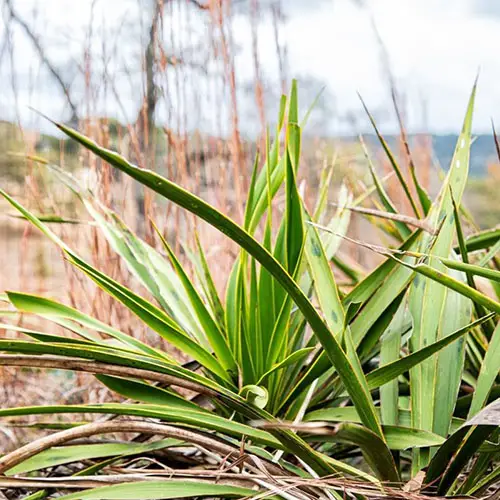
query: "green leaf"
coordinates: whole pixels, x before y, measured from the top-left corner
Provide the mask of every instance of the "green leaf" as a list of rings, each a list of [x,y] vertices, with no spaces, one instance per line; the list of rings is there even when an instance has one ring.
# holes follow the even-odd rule
[[[335,430],[333,436],[335,440],[349,444],[359,446],[367,462],[377,475],[383,480],[394,482],[398,482],[400,479],[394,460],[385,441],[371,431],[357,424],[343,423],[338,426]]]
[[[285,247],[287,267],[286,268],[290,276],[294,277],[299,266],[303,251],[304,243],[304,229],[302,211],[302,205],[297,188],[295,174],[300,158],[300,130],[297,125],[290,124],[287,132],[288,138],[287,149],[285,158],[286,180],[285,186],[286,196],[285,214],[286,236],[286,247]]]
[[[479,232],[468,237],[465,242],[466,246],[467,252],[472,252],[489,248],[496,244],[500,239],[500,229],[489,229],[484,231]],[[458,246],[455,246],[455,251],[459,251]]]
[[[359,302],[364,304],[362,309],[350,325],[355,345],[359,345],[372,327],[402,292],[406,290],[413,276],[412,272],[396,264],[391,258],[384,262],[354,288],[343,300],[344,308],[352,302]],[[407,251],[413,248],[421,234],[421,230],[417,230],[400,246],[399,251]]]
[[[20,311],[26,313],[31,313],[50,320],[57,322],[61,324],[60,320],[69,320],[74,321],[86,327],[107,335],[120,341],[120,342],[138,352],[157,358],[171,362],[171,358],[160,351],[150,347],[138,340],[98,320],[75,309],[55,301],[46,298],[24,293],[16,292],[7,292],[8,300]],[[87,335],[86,340],[94,341],[94,337]]]
[[[405,321],[406,305],[406,301],[403,301],[399,307],[390,325],[381,338],[380,357],[380,368],[394,362],[398,361],[400,356],[402,335]],[[380,400],[382,423],[385,425],[398,425],[398,419],[399,385],[396,377],[389,382],[380,386]],[[368,385],[369,380],[367,376]]]
[[[201,271],[199,274],[200,278],[205,285],[205,289],[207,293],[207,296],[211,304],[214,315],[219,322],[219,324],[223,324],[224,320],[224,310],[219,296],[211,273],[208,264],[203,248],[197,234],[195,234],[196,246],[198,252],[197,256],[199,257],[201,265]]]
[[[464,272],[479,276],[498,282],[500,282],[500,271],[493,270],[488,268],[476,265],[470,264],[465,263],[457,260],[448,259],[437,257],[447,268]]]
[[[7,194],[0,189],[0,193],[16,208],[22,213],[38,228],[61,248],[66,254],[71,263],[82,270],[102,288],[125,305],[139,317],[149,326],[168,341],[201,363],[208,369],[222,378],[230,381],[228,375],[213,356],[181,331],[174,321],[166,315],[163,311],[91,266],[81,259],[63,242],[42,223]]]
[[[200,386],[200,390],[219,402],[249,419],[272,419],[271,415],[256,407],[248,405],[244,399],[230,390],[205,377],[199,375],[179,366],[170,365],[149,359],[139,359],[135,357],[120,355],[98,347],[86,347],[64,344],[50,344],[27,342],[12,340],[0,340],[0,351],[13,352],[28,354],[56,354],[60,356],[75,357],[133,368],[138,368],[170,375],[180,381],[184,381]],[[320,474],[330,474],[335,470],[329,460],[318,454],[313,450],[301,439],[290,431],[282,430],[272,431],[278,438],[272,437],[272,441],[269,445],[278,448],[283,447],[303,460],[311,467]],[[0,411],[0,416],[15,415],[24,415],[33,412],[38,414],[49,413],[67,413],[69,406],[56,407],[20,408]],[[221,422],[220,432],[227,433],[231,425],[230,421]],[[165,407],[160,407],[162,414],[158,415],[155,411],[149,414],[152,418],[165,418]],[[187,418],[187,410],[183,410],[176,418],[177,423],[182,418]],[[113,412],[119,414],[124,411],[124,405],[117,405]],[[126,409],[125,413],[138,411],[138,405],[132,405],[132,409]],[[245,425],[244,435],[253,436],[252,429],[248,430]],[[198,426],[200,422],[195,420],[193,425]],[[90,412],[89,407],[85,407],[84,412]],[[99,407],[96,412],[103,412]]]
[[[344,327],[345,314],[338,293],[338,289],[322,243],[317,230],[313,225],[308,224],[305,249],[305,253],[312,279],[315,292],[326,322],[331,332],[337,337],[342,334]],[[309,214],[305,212],[306,221],[311,221]]]
[[[169,375],[182,380],[194,383],[209,390],[214,391],[234,400],[234,393],[206,377],[201,376],[180,366],[164,362],[150,357],[135,355],[95,345],[78,345],[70,343],[46,343],[30,342],[14,340],[0,339],[0,351],[15,352],[26,354],[53,354],[70,357],[75,357],[132,368],[136,368]]]
[[[400,264],[417,272],[429,278],[437,283],[441,284],[480,304],[489,310],[500,314],[500,303],[492,299],[486,295],[467,285],[461,281],[459,281],[444,273],[437,270],[429,265],[423,264],[412,265],[407,262],[397,260]]]
[[[293,78],[290,93],[290,99],[289,106],[288,119],[289,123],[294,124],[299,124],[298,113],[298,101],[297,80]]]
[[[102,342],[78,339],[51,334],[47,334],[39,331],[26,328],[21,326],[17,326],[4,323],[0,323],[0,328],[8,330],[22,333],[36,340],[43,342],[70,343],[88,345],[92,346],[92,345],[96,344],[102,347],[107,347],[116,349],[116,347]]]
[[[430,463],[424,481],[427,484],[434,482],[441,476],[441,479],[438,484],[437,493],[443,495],[449,492],[461,472],[481,445],[494,431],[494,427],[490,426],[479,426],[470,428],[464,426],[457,431],[440,447]]]
[[[434,432],[446,437],[449,433],[449,429],[460,387],[465,359],[465,338],[461,338],[439,351],[437,358],[435,390],[434,421],[433,428]],[[446,296],[438,336],[446,338],[451,332],[467,325],[470,321],[472,314],[472,304],[469,299],[448,289]],[[462,275],[456,272],[457,279],[465,280]],[[486,320],[482,325],[488,324]]]
[[[161,500],[181,498],[203,497],[203,496],[231,498],[250,497],[254,495],[255,491],[251,489],[204,482],[190,482],[183,480],[164,480],[162,481],[141,481],[101,487],[89,490],[73,493],[59,497],[60,500]]]
[[[82,201],[85,207],[97,224],[112,248],[123,259],[131,273],[148,289],[164,310],[172,316],[187,331],[195,335],[201,344],[207,347],[208,345],[199,325],[195,319],[196,315],[189,307],[189,301],[177,276],[161,255],[154,249],[138,238],[134,234],[114,212],[100,203],[90,191],[81,188],[77,181],[67,172],[56,166],[51,166],[58,176]]]
[[[302,348],[297,351],[293,352],[280,362],[276,364],[262,376],[259,380],[258,385],[263,384],[269,376],[278,371],[298,363],[302,362],[315,348]]]
[[[388,447],[392,450],[409,450],[415,448],[421,448],[441,445],[446,440],[437,434],[412,428],[388,425],[383,425],[384,435],[385,435]]]
[[[477,496],[477,492],[482,492],[491,485],[496,483],[500,477],[500,466],[496,466],[490,473],[486,475],[479,481],[474,484],[472,488],[466,491],[466,494],[472,496]]]
[[[229,345],[232,352],[236,354],[238,360],[241,359],[240,349],[241,305],[242,300],[241,295],[241,257],[235,261],[235,262],[230,273],[226,288],[225,317],[226,333],[227,331]]]
[[[417,448],[421,448],[433,446],[438,446],[444,443],[445,439],[441,436],[430,432],[408,427],[388,425],[382,425],[388,449],[396,451],[402,451]],[[331,436],[325,435],[319,436],[308,436],[308,440],[313,442],[317,441],[322,442],[327,441],[342,442],[344,439],[337,439],[336,435]],[[410,417],[408,414],[408,424],[410,421]],[[316,418],[310,421],[316,422]],[[322,425],[318,421],[316,425]]]
[[[343,238],[346,234],[348,230],[351,217],[351,211],[346,208],[351,202],[352,198],[352,194],[348,191],[346,186],[342,183],[338,195],[338,206],[334,215],[326,227],[332,232],[326,232],[320,236],[322,240],[326,256],[329,262],[334,258],[341,244],[344,240]]]
[[[249,305],[247,317],[248,325],[246,331],[249,333],[247,341],[251,350],[249,354],[252,357],[256,375],[261,374],[263,371],[264,358],[263,353],[264,349],[261,329],[260,325],[259,300],[259,282],[257,274],[257,265],[255,259],[250,259],[250,278]]]
[[[248,203],[246,211],[252,215],[247,228],[248,232],[253,235],[263,215],[267,210],[269,215],[268,220],[270,223],[271,207],[271,202],[281,185],[285,176],[285,168],[284,157],[279,159],[280,147],[280,133],[284,123],[287,100],[286,96],[282,96],[280,106],[280,111],[275,138],[271,149],[269,146],[269,137],[267,137],[266,144],[266,163],[256,179],[255,183],[254,194],[252,197],[252,203]]]
[[[252,217],[252,210],[254,206],[255,193],[256,187],[257,176],[259,161],[259,155],[257,154],[255,158],[254,165],[252,170],[252,174],[250,182],[249,192],[247,197],[246,206],[244,217],[244,224],[243,226],[246,231],[249,231],[250,226]]]
[[[13,467],[6,472],[6,476],[16,475],[69,463],[92,459],[115,456],[126,456],[146,454],[149,452],[179,445],[181,441],[174,439],[165,439],[151,443],[136,443],[132,442],[124,443],[94,444],[76,445],[60,447],[56,447],[45,450]]]
[[[498,376],[500,369],[500,321],[496,327],[491,338],[482,364],[471,404],[469,411],[469,419],[478,413],[487,402],[491,390]]]
[[[305,248],[305,253],[311,276],[313,286],[326,322],[331,332],[340,339],[345,328],[345,314],[339,296],[333,273],[329,264],[325,249],[316,229],[312,224],[308,224]],[[287,397],[285,401],[292,399],[297,395],[316,378],[323,373],[330,364],[325,354],[322,354],[320,359],[315,361],[310,369]],[[304,216],[309,223],[311,219],[304,207]],[[310,283],[308,280],[305,284],[306,289],[310,288]],[[350,360],[351,366],[356,360]],[[363,385],[362,378],[359,385]]]
[[[304,421],[350,422],[356,423],[360,423],[359,416],[354,406],[346,406],[342,407],[334,407],[311,411],[304,416]],[[411,411],[406,409],[398,408],[398,419],[399,427],[405,429],[409,429],[413,432],[420,433],[420,430],[411,428]],[[452,427],[453,431],[458,430],[464,423],[464,419],[454,418],[452,422]],[[384,433],[387,439],[392,439],[391,435],[395,426],[387,425],[383,425]],[[422,431],[421,436],[436,436],[432,439],[444,441],[442,437],[427,431]],[[380,412],[380,408],[377,408],[377,412]]]
[[[462,337],[472,329],[491,319],[495,315],[493,313],[481,318],[435,342],[398,360],[385,365],[367,374],[367,381],[370,389],[372,390],[387,383],[408,371],[444,348]]]
[[[469,264],[468,254],[466,248],[464,235],[460,218],[460,213],[452,193],[450,193],[452,200],[457,237],[459,244],[461,258],[464,264]],[[490,323],[483,323],[482,328],[486,336],[490,337],[493,331],[494,326]],[[467,271],[465,273],[468,285],[473,288],[477,288],[475,282],[473,274]],[[476,303],[474,303],[474,307],[477,317],[484,316],[486,313],[483,307]]]
[[[168,390],[163,389],[143,382],[105,375],[96,375],[97,379],[114,392],[133,400],[155,405],[163,405],[172,408],[186,408],[201,411],[200,407],[193,403]]]
[[[406,297],[406,291],[404,288],[397,297],[394,298],[393,302],[389,304],[366,333],[358,347],[358,351],[360,358],[364,360],[371,356],[373,352],[379,348],[379,343],[387,329],[393,320],[399,308]],[[403,328],[402,333],[405,333],[411,329],[412,323],[409,313],[404,315],[404,321],[400,327]]]
[[[290,316],[293,303],[290,296],[286,295],[283,303],[273,326],[271,335],[269,339],[264,339],[264,342],[267,347],[266,358],[266,366],[274,366],[284,356],[287,351],[288,335]]]
[[[269,397],[267,390],[263,387],[256,385],[245,385],[240,391],[240,395],[246,399],[249,403],[263,409],[267,405]]]
[[[275,309],[275,288],[279,286],[264,266],[261,266],[259,276],[258,291],[259,309],[258,307],[259,319],[259,325],[258,334],[261,336],[258,342],[261,347],[261,351],[260,355],[263,361],[262,365],[267,367],[266,360],[269,350],[270,334],[271,336],[275,326],[277,312]],[[269,216],[266,222],[264,236],[264,245],[267,250],[271,252],[271,230]]]
[[[79,224],[88,225],[89,223],[88,221],[72,219],[65,218],[60,216],[56,214],[36,214],[37,218],[41,221],[46,223],[69,224]],[[23,215],[14,214],[10,215],[10,217],[22,219],[27,219]]]
[[[498,401],[489,405],[469,420],[447,439],[437,451],[429,465],[424,481],[425,484],[435,483],[440,478],[439,484],[437,489],[437,493],[442,495],[450,492],[453,485],[461,472],[486,439],[493,433],[500,423],[498,416]]]
[[[315,208],[313,212],[312,218],[314,222],[319,223],[321,218],[325,212],[328,200],[328,196],[331,185],[331,181],[333,176],[333,165],[335,162],[335,160],[332,161],[332,166],[326,168],[321,171],[317,198]]]

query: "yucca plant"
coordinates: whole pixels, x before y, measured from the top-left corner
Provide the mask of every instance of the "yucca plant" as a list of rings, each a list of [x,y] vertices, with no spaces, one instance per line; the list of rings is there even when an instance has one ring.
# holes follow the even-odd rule
[[[154,172],[137,167],[66,126],[56,124],[60,130],[105,161],[164,198],[203,219],[239,245],[240,251],[227,281],[225,301],[219,297],[200,241],[194,250],[184,249],[196,273],[194,278],[157,228],[160,251],[136,237],[118,216],[56,167],[51,168],[78,195],[109,243],[148,292],[148,300],[96,269],[65,243],[41,220],[1,190],[1,194],[29,221],[61,248],[67,260],[191,361],[183,365],[166,350],[145,343],[58,301],[8,290],[4,299],[21,313],[39,316],[70,332],[71,337],[6,325],[29,336],[30,341],[0,339],[0,362],[5,365],[74,370],[92,373],[111,390],[127,399],[117,403],[9,408],[0,409],[1,418],[33,415],[80,414],[83,421],[38,423],[40,428],[61,428],[0,458],[0,487],[37,490],[27,498],[42,498],[75,488],[60,499],[155,499],[204,496],[219,497],[274,496],[288,498],[359,496],[403,496],[413,488],[423,493],[482,495],[499,477],[495,401],[498,394],[500,327],[495,325],[500,303],[476,288],[476,276],[500,282],[495,256],[500,244],[499,231],[464,237],[460,220],[467,214],[461,204],[467,178],[475,88],[471,97],[455,155],[437,200],[431,202],[411,169],[416,198],[381,134],[376,130],[414,213],[412,217],[399,215],[371,164],[374,187],[356,200],[343,188],[338,211],[330,221],[323,222],[331,176],[324,174],[316,208],[309,212],[297,189],[301,136],[295,83],[288,99],[283,98],[274,142],[268,144],[262,169],[256,160],[242,227],[193,194]],[[350,209],[370,198],[376,207],[363,212],[398,242],[400,247],[390,249],[359,242],[386,257],[382,264],[362,279],[335,255],[348,226]],[[332,270],[331,261],[359,283],[348,293],[341,293]],[[135,434],[135,438],[74,445],[75,440],[113,433]],[[286,204],[281,220],[273,221],[272,201],[281,188]],[[146,468],[129,467],[131,457],[143,458]],[[88,424],[83,418],[92,413],[108,416]],[[62,464],[81,464],[75,469],[61,469]],[[284,148],[279,141],[282,130],[285,135]],[[50,478],[38,471],[53,470]]]

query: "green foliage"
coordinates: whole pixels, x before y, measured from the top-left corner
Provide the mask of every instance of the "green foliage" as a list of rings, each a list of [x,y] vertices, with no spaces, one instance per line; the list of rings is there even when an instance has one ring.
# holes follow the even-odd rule
[[[5,192],[0,192],[25,218],[61,248],[66,260],[128,309],[161,338],[198,363],[199,369],[191,370],[166,353],[74,309],[47,298],[9,291],[5,298],[20,312],[39,316],[72,332],[72,339],[16,327],[33,341],[0,340],[0,351],[31,356],[33,365],[87,371],[128,402],[116,404],[3,408],[0,417],[66,414],[104,414],[159,421],[169,440],[102,444],[87,448],[61,445],[78,435],[78,427],[53,434],[0,459],[0,471],[10,475],[85,460],[97,467],[102,457],[124,465],[131,456],[143,456],[176,446],[180,450],[196,444],[213,460],[242,467],[252,486],[237,487],[208,472],[204,478],[173,470],[169,480],[141,476],[127,483],[96,487],[91,485],[61,498],[161,498],[209,496],[248,497],[258,490],[287,499],[286,482],[340,473],[369,485],[408,480],[427,466],[427,482],[438,480],[440,494],[476,494],[477,485],[457,479],[473,458],[487,465],[495,459],[495,429],[483,422],[465,423],[458,416],[482,416],[498,379],[500,327],[485,336],[486,325],[499,319],[500,303],[472,286],[471,276],[499,281],[500,273],[487,253],[499,236],[491,232],[460,240],[461,255],[455,248],[462,195],[466,184],[475,91],[474,87],[454,160],[437,199],[430,205],[413,171],[412,180],[419,194],[416,199],[381,134],[375,129],[417,217],[425,213],[430,231],[411,231],[404,221],[388,217],[379,228],[402,241],[398,250],[372,248],[388,258],[367,276],[350,273],[358,285],[347,295],[340,292],[330,263],[349,269],[335,254],[350,222],[345,205],[357,203],[342,189],[339,211],[322,227],[331,173],[324,174],[315,211],[306,208],[297,188],[301,139],[295,83],[288,100],[283,98],[274,142],[268,146],[262,168],[256,159],[242,227],[204,201],[152,171],[143,170],[66,126],[56,124],[67,136],[162,197],[200,217],[236,243],[241,248],[227,281],[225,301],[219,297],[202,243],[197,240],[196,249],[186,251],[187,262],[180,259],[157,228],[158,250],[135,235],[115,213],[75,183],[68,173],[52,166],[59,180],[74,190],[111,246],[150,296],[148,300],[95,268],[57,236],[43,220],[28,211]],[[391,215],[399,215],[371,164],[370,168],[375,188],[371,191]],[[272,220],[272,202],[281,189],[286,202],[281,220]],[[483,486],[499,474],[477,465],[477,479]],[[279,487],[257,477],[261,473],[284,476]],[[336,496],[344,486],[326,483],[318,488]],[[103,484],[109,477],[98,467],[82,474],[100,473]],[[189,389],[198,395],[189,398],[174,387]],[[177,463],[175,458],[161,454],[156,460]],[[192,478],[182,490],[179,477]],[[479,354],[479,364],[470,360],[472,351]],[[237,474],[231,465],[224,472]],[[278,139],[284,131],[284,146]],[[468,397],[471,384],[476,391]]]

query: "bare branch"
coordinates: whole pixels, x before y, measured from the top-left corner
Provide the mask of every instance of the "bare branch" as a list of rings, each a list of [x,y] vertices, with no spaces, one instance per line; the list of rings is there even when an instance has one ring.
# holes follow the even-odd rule
[[[201,10],[209,10],[209,2],[203,3],[197,0],[189,0],[189,3],[197,8]]]
[[[39,39],[27,23],[13,8],[12,0],[6,0],[6,5],[8,9],[10,17],[13,20],[21,27],[26,35],[30,40],[38,55],[41,61],[49,71],[61,89],[71,110],[72,116],[72,121],[78,121],[78,112],[77,107],[73,101],[69,91],[69,86],[62,78],[59,71],[48,57]]]
[[[155,0],[154,8],[149,31],[149,37],[147,46],[145,50],[144,59],[146,85],[143,105],[138,117],[140,134],[140,141],[143,149],[152,146],[152,133],[154,126],[154,118],[158,97],[158,91],[155,82],[156,47],[157,43],[158,30],[162,17],[162,13],[164,4],[164,0]]]

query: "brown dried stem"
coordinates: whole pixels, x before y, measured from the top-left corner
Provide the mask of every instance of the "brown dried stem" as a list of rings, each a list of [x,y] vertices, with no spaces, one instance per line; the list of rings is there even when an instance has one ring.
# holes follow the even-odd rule
[[[0,366],[24,366],[34,368],[42,368],[59,369],[76,371],[130,378],[136,378],[158,382],[168,385],[173,385],[211,396],[217,396],[217,393],[199,384],[166,374],[146,370],[123,366],[115,365],[69,357],[46,355],[43,356],[37,355],[0,354]]]

